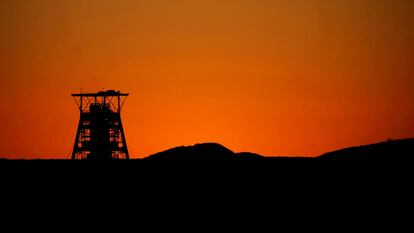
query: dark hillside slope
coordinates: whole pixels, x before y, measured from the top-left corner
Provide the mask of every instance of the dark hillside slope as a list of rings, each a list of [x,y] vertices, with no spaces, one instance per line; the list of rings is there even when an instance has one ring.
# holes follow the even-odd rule
[[[384,142],[368,145],[347,148],[327,153],[320,156],[319,159],[330,160],[365,160],[398,161],[404,161],[413,160],[414,156],[414,139],[401,139],[399,140],[391,140]]]
[[[193,146],[183,146],[174,148],[148,156],[143,160],[163,160],[186,161],[213,161],[246,160],[257,160],[264,159],[264,157],[258,154],[248,152],[236,153],[225,147],[219,144],[215,143],[205,143],[201,144],[197,144]]]

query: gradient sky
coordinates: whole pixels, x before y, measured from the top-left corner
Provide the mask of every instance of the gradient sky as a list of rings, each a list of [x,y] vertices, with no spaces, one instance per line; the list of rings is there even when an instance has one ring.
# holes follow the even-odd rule
[[[414,1],[408,0],[140,0],[0,0],[0,123],[0,157],[17,158],[69,158],[74,140],[79,114],[70,94],[74,92],[113,89],[131,93],[123,110],[124,127],[132,157],[141,157],[176,146],[207,142],[218,142],[235,151],[250,151],[268,155],[299,155],[314,156],[335,149],[395,138],[414,137]]]

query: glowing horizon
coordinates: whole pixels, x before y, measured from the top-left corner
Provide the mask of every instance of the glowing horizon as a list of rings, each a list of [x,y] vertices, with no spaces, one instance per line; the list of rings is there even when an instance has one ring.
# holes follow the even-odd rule
[[[1,104],[0,157],[13,158],[69,158],[73,145],[79,113],[70,94],[81,90],[93,92],[112,89],[130,93],[122,112],[122,117],[131,157],[142,157],[177,146],[208,142],[217,142],[237,152],[246,151],[272,156],[313,156],[344,147],[372,143],[389,139],[414,137],[414,15],[414,2],[409,0],[292,0],[198,0],[88,0],[2,0],[0,4],[0,70]]]

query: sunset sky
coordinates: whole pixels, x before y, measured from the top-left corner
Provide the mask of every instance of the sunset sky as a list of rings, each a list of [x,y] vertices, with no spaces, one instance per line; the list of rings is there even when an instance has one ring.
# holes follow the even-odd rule
[[[207,142],[218,142],[235,151],[249,151],[267,155],[313,156],[344,147],[398,138],[414,137],[414,1],[410,0],[0,0],[0,7],[0,134],[0,157],[13,158],[70,158],[80,114],[70,93],[113,89],[131,93],[124,106],[122,115],[130,153],[134,158],[143,157],[176,146]]]

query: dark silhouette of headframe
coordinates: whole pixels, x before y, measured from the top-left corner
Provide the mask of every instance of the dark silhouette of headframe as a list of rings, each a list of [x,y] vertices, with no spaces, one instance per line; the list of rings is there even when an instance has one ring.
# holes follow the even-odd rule
[[[88,93],[72,94],[78,106],[80,113],[80,117],[72,153],[72,160],[79,159],[108,160],[115,159],[129,159],[126,139],[121,118],[121,110],[126,99],[129,94],[118,91],[110,90],[94,93]]]

